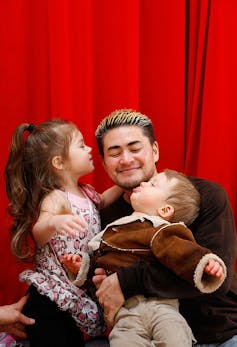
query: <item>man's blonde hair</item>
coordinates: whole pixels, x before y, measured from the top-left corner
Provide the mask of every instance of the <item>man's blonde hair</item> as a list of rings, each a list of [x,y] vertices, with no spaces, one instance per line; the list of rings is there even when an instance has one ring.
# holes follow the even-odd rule
[[[96,138],[100,154],[102,156],[104,155],[103,144],[103,139],[105,134],[110,130],[118,127],[125,126],[136,126],[140,128],[145,136],[147,136],[151,144],[153,144],[155,140],[153,125],[151,120],[145,115],[139,112],[135,111],[131,109],[120,109],[113,112],[108,116],[103,119],[98,126],[95,133]]]

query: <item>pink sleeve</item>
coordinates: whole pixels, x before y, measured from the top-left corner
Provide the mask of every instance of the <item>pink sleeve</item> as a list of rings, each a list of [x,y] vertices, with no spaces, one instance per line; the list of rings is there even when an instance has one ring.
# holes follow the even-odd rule
[[[93,202],[98,208],[101,203],[101,198],[99,194],[100,193],[97,193],[95,189],[89,184],[80,184],[80,186],[81,188],[88,197],[89,199],[93,201]]]

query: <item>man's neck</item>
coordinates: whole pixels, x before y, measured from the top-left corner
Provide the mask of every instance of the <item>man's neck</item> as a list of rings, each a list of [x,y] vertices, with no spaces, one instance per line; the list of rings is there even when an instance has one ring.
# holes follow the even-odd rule
[[[132,192],[130,191],[125,191],[123,195],[124,200],[128,203],[130,204],[130,197]]]

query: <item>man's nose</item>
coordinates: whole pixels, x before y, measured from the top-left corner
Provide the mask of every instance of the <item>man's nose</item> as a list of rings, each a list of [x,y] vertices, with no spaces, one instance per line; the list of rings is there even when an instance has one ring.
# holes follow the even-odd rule
[[[124,164],[125,163],[131,163],[129,162],[133,161],[133,155],[131,153],[127,152],[123,152],[120,157],[120,163]]]

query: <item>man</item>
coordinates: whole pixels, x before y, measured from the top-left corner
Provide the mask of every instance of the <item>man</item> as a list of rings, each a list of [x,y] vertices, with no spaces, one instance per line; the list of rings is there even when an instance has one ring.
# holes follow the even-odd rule
[[[104,307],[105,315],[108,321],[112,321],[114,316],[126,299],[138,293],[148,297],[178,298],[180,302],[180,311],[188,322],[199,344],[207,344],[211,346],[237,346],[237,279],[234,267],[235,263],[236,238],[233,217],[228,199],[224,190],[216,183],[198,178],[190,177],[189,178],[201,194],[201,203],[200,214],[190,227],[197,242],[201,245],[210,249],[224,260],[227,267],[227,278],[223,285],[215,293],[208,295],[201,294],[192,286],[176,276],[156,260],[150,265],[141,261],[130,267],[122,268],[116,273],[106,277],[102,269],[97,269],[93,280],[98,289],[97,294],[100,304]],[[129,197],[133,188],[137,186],[143,181],[147,181],[157,173],[156,164],[159,159],[159,151],[150,119],[141,113],[130,110],[119,110],[114,112],[102,121],[97,128],[96,135],[98,145],[105,169],[107,173],[114,183],[125,189],[125,193],[113,204],[101,213],[103,227],[116,219],[132,213]]]

